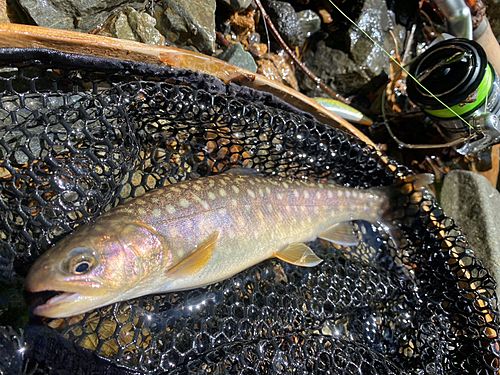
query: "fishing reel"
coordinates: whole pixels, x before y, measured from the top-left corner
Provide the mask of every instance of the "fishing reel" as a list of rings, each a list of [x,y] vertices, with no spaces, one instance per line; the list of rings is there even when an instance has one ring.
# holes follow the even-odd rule
[[[461,38],[452,38],[435,43],[416,59],[410,69],[410,75],[407,79],[407,94],[411,101],[422,109],[432,121],[436,124],[442,135],[448,142],[447,146],[453,145],[459,153],[465,155],[478,153],[500,142],[500,87],[499,80],[492,66],[488,62],[486,54],[482,47],[475,41]]]

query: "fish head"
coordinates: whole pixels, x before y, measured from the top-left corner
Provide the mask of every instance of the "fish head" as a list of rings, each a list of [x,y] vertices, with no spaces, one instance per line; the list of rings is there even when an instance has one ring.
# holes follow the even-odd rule
[[[155,230],[141,223],[128,223],[106,222],[82,227],[60,241],[38,258],[31,268],[25,281],[25,287],[30,292],[43,292],[50,291],[60,293],[34,309],[35,314],[52,318],[61,318],[75,315],[122,300],[133,298],[146,293],[133,293],[142,286],[146,288],[155,271],[161,268],[164,262],[162,239]]]

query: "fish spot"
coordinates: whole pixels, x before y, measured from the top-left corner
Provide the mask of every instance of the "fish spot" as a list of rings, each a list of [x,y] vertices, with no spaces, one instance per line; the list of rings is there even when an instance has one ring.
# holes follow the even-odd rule
[[[279,193],[276,194],[278,195],[276,195],[279,200],[282,200],[283,198],[283,194]]]
[[[337,193],[338,197],[343,197],[344,194],[342,193],[344,193],[343,190],[339,190]]]
[[[238,201],[236,199],[232,199],[231,202],[233,206],[237,206],[238,205]]]
[[[197,191],[201,191],[202,189],[202,187],[200,183],[197,183],[193,185],[193,189]]]
[[[216,198],[215,194],[213,192],[209,192],[208,194],[208,198],[211,200],[215,200]]]
[[[172,191],[176,193],[180,193],[181,191],[182,190],[177,187],[171,187],[171,191]]]
[[[199,202],[204,209],[209,209],[210,207],[210,205],[205,201],[200,199]]]
[[[322,197],[322,193],[319,191],[316,192],[316,197],[317,199],[321,199]]]
[[[267,186],[265,187],[265,191],[268,195],[269,194],[271,193],[271,189]]]
[[[161,215],[161,210],[157,208],[155,208],[152,212],[153,216],[156,217],[160,217]]]
[[[232,188],[232,189],[235,193],[239,193],[240,190],[239,189],[237,186],[233,185]]]
[[[333,194],[331,190],[330,189],[327,193],[327,197],[330,198],[334,197],[333,196]]]
[[[308,191],[304,191],[304,196],[307,200],[309,197],[310,196]]]
[[[179,203],[181,207],[182,207],[186,208],[190,206],[190,202],[183,198],[184,199],[180,199]]]
[[[300,196],[300,194],[298,190],[294,190],[293,194],[295,198],[299,198]]]
[[[283,182],[282,184],[284,188],[289,188],[289,184],[287,182]]]
[[[227,195],[226,190],[222,188],[220,188],[219,191],[220,196],[222,197],[226,197]]]
[[[176,212],[176,208],[174,206],[170,205],[166,205],[165,208],[167,211],[167,212],[172,214]]]
[[[348,198],[351,196],[351,192],[349,191],[345,191],[345,195],[347,199]]]
[[[264,196],[264,192],[263,189],[259,189],[258,193],[259,191],[259,196],[262,197]]]
[[[248,188],[247,193],[251,198],[255,198],[256,196],[253,190],[249,189]]]

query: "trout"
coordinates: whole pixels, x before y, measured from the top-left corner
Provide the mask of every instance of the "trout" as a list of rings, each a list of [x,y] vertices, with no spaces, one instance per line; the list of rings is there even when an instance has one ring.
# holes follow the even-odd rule
[[[358,189],[342,187],[334,184],[282,179],[238,172],[184,181],[151,191],[127,202],[100,216],[94,223],[80,226],[39,257],[30,270],[25,282],[26,289],[31,292],[53,291],[60,293],[34,309],[35,314],[52,318],[73,316],[105,305],[150,294],[185,290],[205,286],[228,278],[266,259],[275,258],[298,266],[313,267],[322,261],[305,243],[318,238],[345,245],[358,243],[351,224],[351,220],[363,220],[373,223],[386,222],[393,200],[395,188]]]

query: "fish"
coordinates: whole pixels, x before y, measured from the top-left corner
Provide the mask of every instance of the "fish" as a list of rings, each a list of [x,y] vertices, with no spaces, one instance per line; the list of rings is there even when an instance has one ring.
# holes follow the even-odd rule
[[[97,218],[93,223],[82,225],[58,242],[39,257],[31,267],[25,280],[25,287],[28,292],[57,292],[55,296],[34,308],[34,314],[51,318],[62,318],[77,315],[110,304],[146,295],[179,291],[206,286],[226,279],[264,260],[275,258],[297,266],[313,267],[323,262],[306,243],[319,238],[342,245],[354,245],[359,241],[352,227],[352,220],[363,220],[373,223],[381,222],[390,225],[388,217],[400,188],[393,187],[362,189],[344,187],[331,183],[277,178],[241,171],[183,181],[153,190],[114,208]]]

